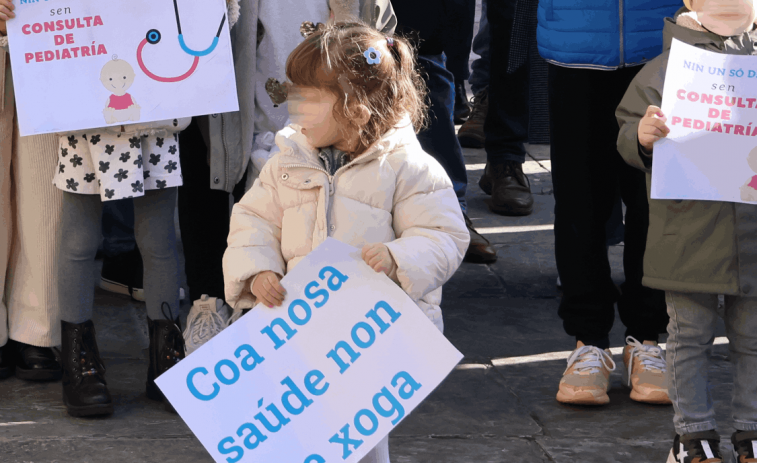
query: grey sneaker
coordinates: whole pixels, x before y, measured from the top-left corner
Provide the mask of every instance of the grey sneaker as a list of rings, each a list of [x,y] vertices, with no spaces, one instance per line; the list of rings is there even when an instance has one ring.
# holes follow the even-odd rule
[[[186,355],[188,355],[222,331],[227,325],[232,313],[231,307],[224,303],[222,299],[208,296],[207,294],[203,294],[200,299],[195,300],[187,318],[187,324],[183,335],[185,342]]]

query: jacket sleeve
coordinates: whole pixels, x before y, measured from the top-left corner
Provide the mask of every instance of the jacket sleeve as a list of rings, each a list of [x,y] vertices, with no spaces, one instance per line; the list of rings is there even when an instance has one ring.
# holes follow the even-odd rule
[[[628,164],[645,172],[651,172],[652,162],[652,154],[644,152],[638,141],[638,127],[640,120],[646,113],[649,105],[661,106],[662,94],[665,73],[663,63],[667,63],[667,55],[657,58],[643,67],[632,81],[615,113],[620,128],[617,143],[617,150]]]
[[[281,275],[285,275],[286,265],[281,250],[281,224],[283,212],[274,183],[272,163],[268,163],[252,187],[233,208],[228,239],[228,246],[223,258],[223,271],[227,303],[235,309],[253,308],[257,302],[251,292],[251,283],[254,276],[264,271],[272,271]]]
[[[346,22],[354,18],[358,18],[372,27],[385,34],[389,35],[393,34],[397,24],[397,19],[390,0],[329,0],[329,6],[334,15],[334,22]]]
[[[424,152],[412,155],[416,160],[404,163],[394,170],[397,176],[392,215],[396,240],[386,243],[397,265],[397,279],[405,292],[414,300],[418,300],[428,293],[442,286],[455,272],[461,263],[470,239],[457,198],[450,181],[440,164]],[[418,156],[423,156],[420,162],[416,161]]]

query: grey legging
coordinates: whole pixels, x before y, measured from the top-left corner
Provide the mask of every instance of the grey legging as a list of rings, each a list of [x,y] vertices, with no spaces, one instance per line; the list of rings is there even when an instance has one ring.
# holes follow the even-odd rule
[[[101,234],[102,204],[99,195],[79,194],[64,192],[60,242],[59,273],[59,300],[64,320],[71,323],[80,323],[92,318],[94,290],[92,277],[95,257]],[[144,262],[144,289],[148,316],[152,319],[162,319],[161,306],[163,302],[168,302],[175,318],[179,312],[179,269],[174,222],[174,214],[177,196],[176,187],[162,190],[148,190],[143,197],[134,198],[135,228],[135,237]]]

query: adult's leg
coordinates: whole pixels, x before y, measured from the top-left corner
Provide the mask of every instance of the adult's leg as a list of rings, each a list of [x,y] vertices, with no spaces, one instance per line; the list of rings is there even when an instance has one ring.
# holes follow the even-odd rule
[[[6,101],[5,106],[0,109],[0,347],[5,346],[8,340],[8,327],[7,323],[8,317],[7,307],[5,303],[5,284],[10,254],[11,242],[13,235],[14,218],[12,214],[11,199],[11,164],[13,145],[13,132],[15,112],[15,106]],[[7,375],[7,359],[8,355],[4,349],[0,356],[0,375]]]
[[[708,361],[711,354],[715,328],[718,316],[716,310],[718,302],[716,294],[706,294],[666,292],[667,311],[670,317],[668,328],[667,351],[666,356],[668,376],[668,392],[674,408],[674,426],[677,434],[681,435],[716,429],[715,415],[708,377]]]
[[[616,164],[613,155],[618,155],[615,147],[618,129],[614,116],[614,106],[608,101],[607,88],[617,84],[617,77],[609,71],[571,69],[550,65],[549,85],[551,134],[550,150],[555,201],[555,254],[558,271],[562,283],[563,295],[558,313],[563,320],[566,333],[585,343],[604,348],[609,347],[609,333],[614,320],[614,303],[618,294],[612,281],[606,246],[606,224],[615,203],[617,184]]]
[[[465,197],[467,186],[467,173],[461,147],[455,135],[455,130],[453,120],[454,98],[454,79],[451,73],[445,68],[445,64],[441,55],[421,55],[418,59],[419,64],[425,74],[431,102],[429,114],[429,127],[418,135],[421,146],[441,164],[452,181],[454,189],[463,212],[467,209]]]
[[[214,297],[224,297],[222,259],[229,231],[229,194],[222,190],[214,190],[210,188],[210,168],[207,161],[208,151],[195,119],[179,136],[181,166],[183,177],[183,186],[178,188],[178,198],[179,220],[185,263],[185,271],[189,288],[190,300],[198,300],[204,293]]]
[[[21,343],[41,347],[52,347],[60,344],[60,320],[62,308],[59,304],[58,289],[59,242],[58,235],[62,219],[62,192],[51,183],[55,173],[58,145],[58,137],[54,135],[40,135],[21,138],[16,125],[14,135],[15,152],[11,164],[13,180],[11,196],[15,226],[6,281],[6,301],[9,317],[8,322],[10,338]]]
[[[528,64],[523,64],[512,71],[507,68],[513,50],[512,35],[517,2],[513,0],[503,0],[486,6],[490,33],[490,54],[498,58],[490,62],[490,76],[488,98],[488,110],[484,126],[487,167],[480,184],[485,192],[492,195],[490,208],[493,212],[505,215],[529,215],[533,208],[533,201],[528,180],[521,170],[526,154],[524,146],[528,136]]]
[[[658,333],[665,333],[668,325],[669,318],[666,308],[664,291],[650,288],[642,285],[643,271],[643,262],[646,246],[649,223],[649,209],[645,174],[639,170],[628,165],[617,152],[613,152],[616,162],[621,195],[626,206],[623,260],[624,264],[625,280],[621,287],[621,295],[617,302],[619,316],[626,328],[626,336],[632,336],[640,341],[658,341]]]
[[[454,107],[454,122],[461,125],[470,116],[471,108],[466,91],[465,82],[470,76],[469,62],[475,19],[475,0],[449,0],[449,10],[445,16],[448,21],[446,39],[444,50],[447,59],[446,64],[447,69],[453,74],[455,94]]]
[[[103,208],[102,233],[103,235],[103,253],[107,259],[132,251],[136,248],[136,243],[134,235],[134,209],[132,200],[127,199],[122,201],[108,201],[104,203]]]
[[[479,29],[472,42],[472,51],[480,57],[471,63],[471,74],[468,80],[471,86],[471,89],[474,95],[478,94],[489,85],[489,76],[490,56],[489,43],[490,37],[489,26],[487,16],[487,6],[488,0],[481,0],[481,16],[479,24]]]
[[[174,319],[179,315],[179,268],[174,218],[177,196],[176,187],[160,190],[148,190],[143,197],[134,198],[135,224],[135,235],[144,263],[144,288],[148,317],[154,320],[171,317],[166,310],[167,317],[163,317],[161,309],[164,302],[169,304]]]
[[[453,74],[455,85],[463,84],[470,76],[469,62],[475,22],[475,0],[449,0],[449,10],[446,15],[449,22],[446,36],[448,40],[443,49],[447,59],[446,68]]]

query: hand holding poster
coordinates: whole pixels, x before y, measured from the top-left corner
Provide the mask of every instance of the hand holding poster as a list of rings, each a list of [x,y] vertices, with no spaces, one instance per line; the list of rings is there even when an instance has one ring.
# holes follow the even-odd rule
[[[102,2],[91,0],[50,0],[43,2],[17,0],[14,19],[7,23],[20,130],[22,136],[36,134],[81,130],[116,124],[155,121],[238,110],[238,105],[225,0],[131,0],[127,2]]]
[[[689,199],[752,203],[757,202],[757,57],[720,54],[707,51],[673,40],[668,63],[661,109],[667,118],[668,136],[658,141],[654,147],[651,195],[652,199]]]
[[[204,446],[217,462],[296,463],[358,462],[442,381],[462,357],[404,291],[382,273],[376,273],[360,259],[360,250],[329,238],[281,280],[288,293],[281,307],[267,309],[262,303],[156,380],[157,384]]]

